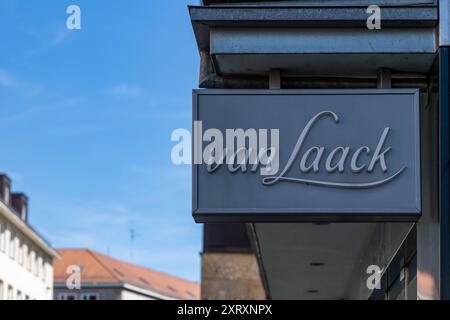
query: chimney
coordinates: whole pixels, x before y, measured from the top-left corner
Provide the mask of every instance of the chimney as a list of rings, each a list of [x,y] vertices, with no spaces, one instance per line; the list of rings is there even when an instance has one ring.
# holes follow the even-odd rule
[[[6,205],[10,205],[10,194],[11,196],[10,190],[11,186],[11,182],[10,178],[6,175],[4,174],[0,174],[0,200],[4,202]]]
[[[13,193],[11,196],[11,207],[15,210],[17,215],[24,221],[26,222],[28,218],[28,198],[25,194],[21,193]]]

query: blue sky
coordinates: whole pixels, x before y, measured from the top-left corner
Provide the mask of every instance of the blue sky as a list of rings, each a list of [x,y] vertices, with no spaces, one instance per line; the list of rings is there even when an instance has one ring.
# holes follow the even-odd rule
[[[131,260],[129,230],[133,225],[137,232],[133,262],[194,280],[200,280],[201,227],[195,224],[190,213],[191,186],[190,167],[173,165],[170,158],[171,147],[170,134],[175,128],[190,128],[191,114],[191,89],[197,87],[199,58],[186,6],[198,1],[168,0],[90,0],[54,1],[0,0],[0,114],[1,142],[0,171],[8,174],[13,180],[13,190],[26,192],[30,199],[30,222],[56,247],[88,247],[121,259]],[[66,8],[72,4],[80,5],[82,14],[82,30],[66,29]]]

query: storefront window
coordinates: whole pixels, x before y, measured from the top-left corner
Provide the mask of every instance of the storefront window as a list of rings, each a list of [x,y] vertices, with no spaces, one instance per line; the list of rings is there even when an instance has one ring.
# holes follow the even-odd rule
[[[374,290],[370,298],[372,300],[417,300],[417,266],[416,243],[416,227],[410,233],[393,259],[383,276],[381,282],[381,288],[377,290]]]

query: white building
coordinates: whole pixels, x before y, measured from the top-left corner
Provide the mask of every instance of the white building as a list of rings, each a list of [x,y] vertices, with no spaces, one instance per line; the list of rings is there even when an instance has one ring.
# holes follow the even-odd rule
[[[58,253],[28,224],[28,210],[27,205],[28,200],[25,194],[17,193],[11,193],[10,187],[11,183],[10,179],[5,175],[0,175],[0,300],[51,300],[53,296],[53,259],[59,257]]]

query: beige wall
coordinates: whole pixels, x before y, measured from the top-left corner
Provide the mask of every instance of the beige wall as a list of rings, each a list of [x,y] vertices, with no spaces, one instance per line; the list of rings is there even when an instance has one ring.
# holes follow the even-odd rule
[[[126,290],[123,290],[121,293],[121,300],[154,300],[147,296],[137,293]]]
[[[265,290],[262,283],[256,258],[254,254],[248,253],[204,253],[202,256],[202,270],[201,293],[202,299],[211,300],[227,299],[234,300],[240,300],[244,299],[251,300],[262,300],[266,298]]]

